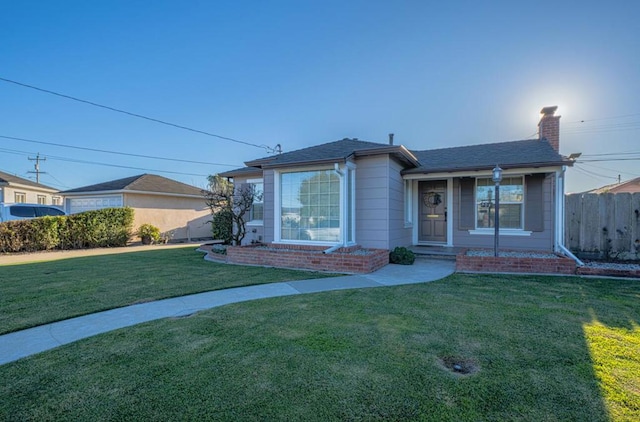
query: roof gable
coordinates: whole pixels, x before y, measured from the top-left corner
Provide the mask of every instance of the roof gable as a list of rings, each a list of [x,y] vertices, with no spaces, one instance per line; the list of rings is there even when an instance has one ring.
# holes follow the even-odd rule
[[[149,174],[144,174],[130,177],[82,187],[61,192],[64,194],[85,193],[93,193],[119,191],[152,192],[170,194],[201,196],[203,191],[196,187],[160,176]]]
[[[413,154],[401,145],[392,145],[359,140],[355,138],[353,139],[345,138],[340,140],[313,146],[281,154],[247,162],[245,164],[250,167],[257,167],[268,168],[283,167],[295,165],[306,165],[329,162],[344,161],[354,156],[361,156],[381,154],[386,154],[393,155],[400,159],[409,163],[412,167],[418,164]]]

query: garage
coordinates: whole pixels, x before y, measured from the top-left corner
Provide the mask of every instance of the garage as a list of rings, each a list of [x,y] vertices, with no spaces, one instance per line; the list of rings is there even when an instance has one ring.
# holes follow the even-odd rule
[[[68,198],[66,201],[66,209],[69,214],[73,214],[81,212],[101,209],[106,208],[119,207],[123,207],[123,195],[113,195],[111,196],[96,196],[88,197]]]

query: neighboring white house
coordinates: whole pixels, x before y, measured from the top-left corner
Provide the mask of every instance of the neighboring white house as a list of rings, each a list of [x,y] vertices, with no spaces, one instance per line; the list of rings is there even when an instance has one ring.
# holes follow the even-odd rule
[[[0,171],[0,203],[10,204],[17,203],[31,203],[38,204],[63,206],[62,197],[57,189]]]
[[[114,207],[130,207],[135,210],[134,229],[146,223],[156,226],[163,232],[172,232],[174,240],[211,238],[211,224],[210,226],[211,215],[201,189],[160,176],[149,174],[135,176],[69,190],[61,192],[65,199],[65,210],[70,214],[86,211]]]

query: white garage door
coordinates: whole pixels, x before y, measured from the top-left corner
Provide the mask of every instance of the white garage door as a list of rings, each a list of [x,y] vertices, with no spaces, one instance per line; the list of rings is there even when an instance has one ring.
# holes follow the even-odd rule
[[[69,214],[73,214],[86,211],[115,207],[123,207],[123,199],[121,195],[117,195],[115,196],[83,197],[84,198],[69,198],[67,204]]]

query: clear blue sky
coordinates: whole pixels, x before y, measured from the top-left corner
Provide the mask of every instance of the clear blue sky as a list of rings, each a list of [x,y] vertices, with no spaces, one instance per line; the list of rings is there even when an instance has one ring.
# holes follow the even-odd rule
[[[580,152],[592,159],[603,153],[627,153],[621,158],[640,158],[640,1],[477,2],[385,1],[13,1],[3,0],[0,16],[0,77],[258,145],[282,145],[284,152],[348,137],[386,143],[388,132],[410,149],[425,149],[522,139],[533,136],[542,106],[559,105],[562,154]],[[0,170],[27,177],[34,164],[26,158],[39,153],[48,160],[41,164],[41,182],[63,190],[143,173],[155,173],[203,187],[206,175],[242,166],[244,161],[268,155],[264,150],[142,120],[0,81],[0,135],[69,145],[230,165],[193,164],[118,156],[0,138]],[[611,183],[620,174],[623,180],[640,176],[640,160],[585,162],[569,172],[568,191],[576,191]],[[61,159],[145,168],[140,170],[66,161]]]

